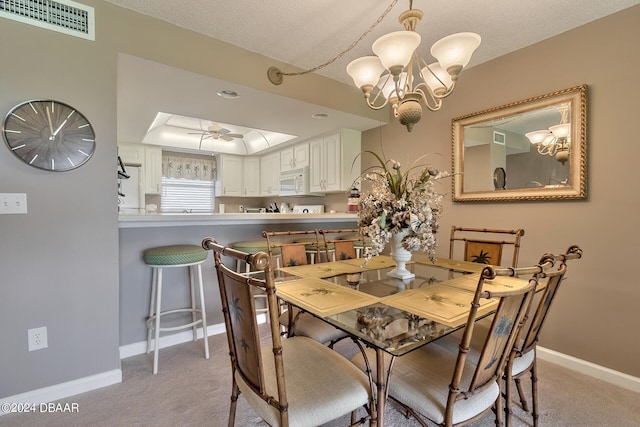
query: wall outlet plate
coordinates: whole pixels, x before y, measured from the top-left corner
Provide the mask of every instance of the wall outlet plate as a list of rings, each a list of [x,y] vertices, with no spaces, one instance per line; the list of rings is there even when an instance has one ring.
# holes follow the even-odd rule
[[[28,350],[31,351],[47,348],[48,346],[47,331],[47,327],[39,327],[39,328],[28,329]]]

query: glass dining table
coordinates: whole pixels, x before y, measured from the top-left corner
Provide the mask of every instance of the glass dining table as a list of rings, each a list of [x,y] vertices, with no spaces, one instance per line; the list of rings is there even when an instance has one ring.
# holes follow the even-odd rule
[[[383,427],[386,395],[385,357],[399,357],[465,326],[484,264],[446,259],[431,260],[414,253],[413,260],[406,266],[416,276],[408,281],[386,276],[395,266],[393,259],[387,256],[377,256],[365,263],[365,259],[355,259],[279,268],[276,272],[276,295],[283,301],[313,315],[342,330],[374,350],[376,355],[374,410],[377,419],[372,424]],[[526,286],[527,280],[511,277],[499,276],[492,280],[485,280],[483,289],[488,290]],[[478,312],[478,319],[491,314],[496,308],[497,300],[483,300]]]

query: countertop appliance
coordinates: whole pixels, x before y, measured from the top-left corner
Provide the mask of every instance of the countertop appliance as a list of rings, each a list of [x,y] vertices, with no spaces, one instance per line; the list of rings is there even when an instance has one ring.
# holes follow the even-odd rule
[[[307,213],[312,214],[319,214],[324,213],[324,205],[294,205],[293,208],[293,213],[298,214],[303,214]]]

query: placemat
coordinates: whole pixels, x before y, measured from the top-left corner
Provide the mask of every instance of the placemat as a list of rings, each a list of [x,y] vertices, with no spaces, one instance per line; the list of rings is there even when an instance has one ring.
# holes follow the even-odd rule
[[[379,301],[379,298],[339,285],[317,278],[303,278],[305,279],[294,280],[276,284],[276,295],[281,298],[313,314],[323,317],[344,312],[350,310],[373,304]]]

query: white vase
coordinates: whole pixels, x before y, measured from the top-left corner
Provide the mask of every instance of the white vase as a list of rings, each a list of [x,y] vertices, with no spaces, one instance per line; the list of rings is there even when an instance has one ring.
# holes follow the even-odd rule
[[[390,241],[391,245],[391,257],[396,263],[396,267],[391,271],[387,273],[387,276],[404,280],[413,279],[415,275],[406,269],[406,262],[410,261],[413,254],[402,246],[402,240],[411,231],[407,228],[400,231],[402,232],[392,234]]]

